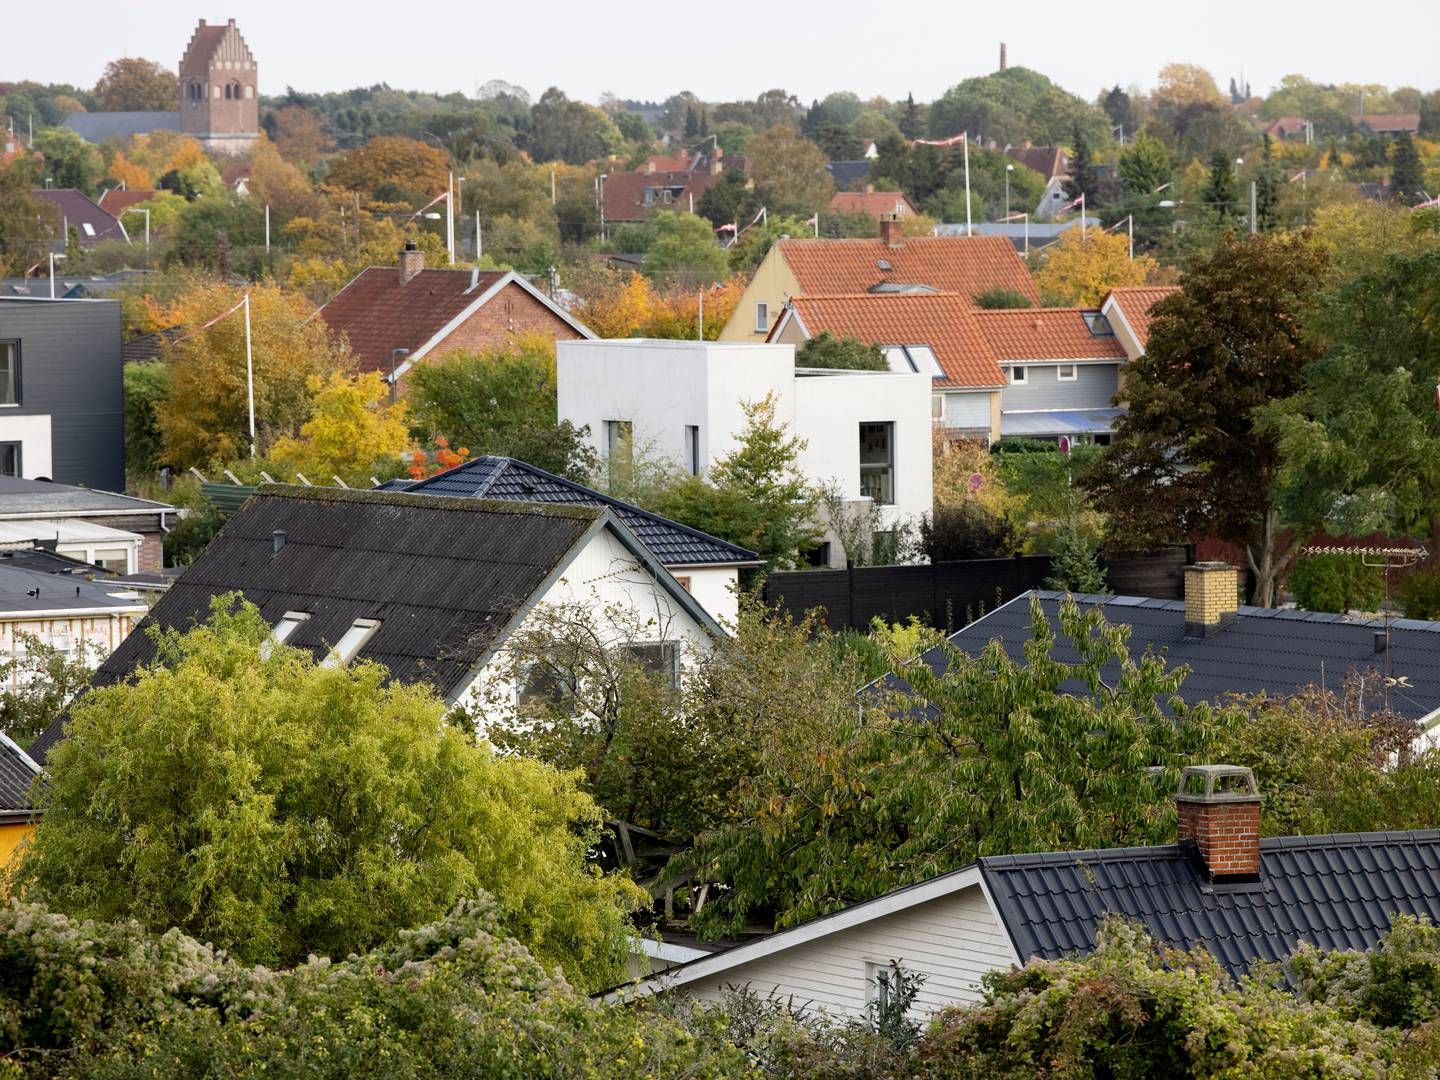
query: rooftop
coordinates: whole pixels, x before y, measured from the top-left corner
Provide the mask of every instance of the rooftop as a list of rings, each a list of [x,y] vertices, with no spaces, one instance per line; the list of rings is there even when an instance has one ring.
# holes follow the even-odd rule
[[[0,613],[10,617],[48,612],[64,613],[79,612],[144,612],[147,606],[137,595],[111,581],[92,581],[75,575],[62,575],[0,560]]]
[[[975,311],[974,317],[995,358],[1000,361],[1049,360],[1124,360],[1126,355],[1122,346],[1102,319],[1094,319],[1101,313],[1074,308],[1032,308]]]
[[[82,516],[88,513],[148,513],[173,512],[175,508],[170,505],[127,495],[56,483],[0,476],[0,520],[35,516]]]
[[[1124,322],[1135,336],[1141,348],[1146,346],[1155,306],[1168,297],[1180,291],[1178,286],[1137,286],[1112,289],[1102,304],[1102,309],[1108,312],[1111,305],[1118,307]]]
[[[116,217],[96,204],[83,193],[74,189],[50,188],[31,191],[33,196],[53,205],[58,216],[57,224],[64,224],[76,231],[79,243],[83,246],[104,241],[129,242],[129,237]]]
[[[2,732],[0,732],[0,823],[7,818],[28,818],[34,806],[33,797],[33,785],[39,774],[39,765]]]
[[[800,295],[838,295],[863,293],[884,282],[925,285],[938,290],[971,297],[987,289],[998,287],[1016,291],[1038,306],[1040,295],[1026,266],[1008,239],[1001,237],[930,237],[908,237],[891,246],[878,239],[785,239],[774,245],[797,280]]]

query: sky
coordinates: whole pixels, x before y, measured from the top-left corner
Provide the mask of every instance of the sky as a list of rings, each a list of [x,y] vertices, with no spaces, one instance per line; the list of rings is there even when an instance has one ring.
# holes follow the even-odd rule
[[[261,93],[340,90],[383,82],[400,89],[472,93],[488,79],[499,78],[525,87],[536,99],[549,85],[591,102],[608,90],[622,98],[657,100],[687,89],[712,102],[750,97],[779,86],[808,102],[835,90],[928,101],[963,79],[996,70],[1000,41],[1008,44],[1009,64],[1036,69],[1087,100],[1114,83],[1149,89],[1160,66],[1176,60],[1210,69],[1222,89],[1241,74],[1260,95],[1288,73],[1302,73],[1315,80],[1440,88],[1440,19],[1419,14],[1435,0],[1406,8],[1388,6],[1382,18],[1357,17],[1356,5],[1335,0],[1195,0],[1165,3],[1119,0],[1085,7],[1090,19],[1063,19],[1064,4],[1016,6],[919,0],[906,5],[848,0],[736,0],[684,5],[557,0],[531,3],[480,2],[408,6],[388,0],[246,0],[215,10],[170,0],[68,0],[63,5],[13,4],[3,19],[3,35],[12,45],[0,52],[0,81],[28,79],[92,86],[108,60],[127,54],[175,66],[199,17],[218,23],[234,16],[258,63]],[[1013,21],[994,17],[1007,9],[1017,13]]]

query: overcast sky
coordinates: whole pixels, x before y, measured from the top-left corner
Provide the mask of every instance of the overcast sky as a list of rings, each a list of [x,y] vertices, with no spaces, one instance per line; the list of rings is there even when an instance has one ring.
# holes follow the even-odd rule
[[[780,86],[808,101],[835,90],[929,101],[963,78],[995,70],[1000,40],[1008,42],[1010,64],[1034,68],[1086,99],[1113,83],[1149,87],[1162,64],[1180,60],[1208,67],[1222,88],[1241,73],[1261,95],[1286,73],[1303,73],[1318,81],[1440,87],[1440,18],[1426,12],[1436,1],[1368,8],[1334,0],[1219,0],[1164,3],[1118,0],[1103,5],[988,3],[868,3],[861,0],[739,0],[676,5],[592,0],[399,4],[391,0],[251,0],[212,10],[170,0],[67,0],[62,4],[14,3],[0,19],[9,46],[0,51],[0,81],[24,79],[92,86],[109,58],[140,55],[173,67],[200,16],[214,22],[234,16],[259,64],[261,93],[338,90],[384,82],[398,88],[470,93],[491,77],[518,83],[537,97],[550,84],[592,102],[607,90],[623,98],[660,99],[685,88],[710,101],[750,97]],[[1091,16],[1066,20],[1066,10]]]

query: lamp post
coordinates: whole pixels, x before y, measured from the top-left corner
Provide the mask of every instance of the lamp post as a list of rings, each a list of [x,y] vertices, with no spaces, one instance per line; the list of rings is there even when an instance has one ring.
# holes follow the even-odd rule
[[[600,236],[602,243],[606,241],[605,220],[604,195],[604,183],[607,178],[608,174],[600,173],[597,177],[597,187],[599,214]]]
[[[123,210],[122,213],[139,213],[144,215],[144,236],[146,269],[150,269],[150,212],[149,208],[130,207]],[[268,206],[267,208],[267,231],[268,229]],[[268,246],[268,230],[267,232],[267,248]]]
[[[50,252],[49,257],[49,299],[56,299],[55,290],[55,279],[54,267],[56,258],[64,260],[67,254]]]
[[[460,175],[457,179],[456,204],[456,213],[463,219],[464,212],[463,191],[463,186],[466,181],[466,177]],[[460,227],[463,232],[463,220]]]
[[[1014,167],[1013,163],[1007,163],[1006,167],[1005,182],[1005,212],[1007,220],[1010,216],[1010,187],[1011,175],[1014,171]]]

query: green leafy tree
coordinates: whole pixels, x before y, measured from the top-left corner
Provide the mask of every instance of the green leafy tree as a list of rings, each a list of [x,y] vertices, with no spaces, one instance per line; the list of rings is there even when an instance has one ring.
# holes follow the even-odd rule
[[[526,146],[537,162],[561,161],[578,165],[619,152],[625,140],[610,117],[598,108],[570,99],[558,88],[550,87],[532,107]]]
[[[851,337],[834,337],[826,330],[800,345],[796,350],[795,361],[796,367],[856,370],[885,371],[890,370],[884,354],[879,346],[860,341]]]
[[[0,663],[0,714],[0,730],[25,750],[89,683],[92,672],[92,661],[99,663],[98,647],[84,642],[76,654],[58,648],[29,633],[16,631],[15,647]]]
[[[1272,138],[1266,133],[1262,138],[1262,159],[1254,178],[1255,190],[1256,226],[1261,232],[1272,232],[1277,228],[1279,203],[1284,180],[1283,172],[1274,157]]]
[[[556,422],[556,388],[553,343],[537,338],[522,338],[511,344],[478,353],[452,353],[436,361],[418,365],[406,375],[415,436],[427,445],[442,436],[454,447],[468,449],[472,456],[491,454],[513,457],[577,482],[587,482],[598,461],[587,442],[588,428],[577,429],[569,421]]]
[[[1063,90],[1044,75],[1023,67],[1015,66],[988,75],[967,79],[951,88],[930,106],[928,116],[929,131],[932,138],[947,138],[967,130],[973,138],[995,139],[999,144],[1017,144],[1027,138],[1040,145],[1060,145],[1071,139],[1077,123],[1092,147],[1111,143],[1109,117],[1099,108]]]
[[[727,169],[721,176],[719,180],[706,189],[696,207],[696,212],[716,227],[748,221],[758,210],[760,204],[743,171],[739,169]]]
[[[1065,528],[1060,534],[1050,577],[1046,579],[1046,588],[1080,594],[1102,594],[1109,591],[1104,573],[1098,562],[1098,548],[1093,539],[1077,528]]]
[[[1162,142],[1145,133],[1140,133],[1120,154],[1117,169],[1120,179],[1127,193],[1133,196],[1148,197],[1167,184],[1171,183],[1173,175],[1170,157]]]
[[[138,111],[175,111],[180,100],[177,76],[174,71],[153,61],[137,57],[125,57],[109,62],[94,90],[103,110],[109,112]]]
[[[1223,219],[1232,218],[1236,213],[1237,208],[1235,172],[1231,156],[1226,150],[1217,150],[1211,155],[1208,175],[1202,195],[1202,200],[1209,210]]]
[[[1193,533],[1214,535],[1243,546],[1255,584],[1253,602],[1263,607],[1274,604],[1277,583],[1316,519],[1297,508],[1287,521],[1282,518],[1282,462],[1279,438],[1257,420],[1257,409],[1293,397],[1305,384],[1309,368],[1323,353],[1323,346],[1307,325],[1325,275],[1326,258],[1299,236],[1226,237],[1214,252],[1182,277],[1181,291],[1156,307],[1145,355],[1129,367],[1123,395],[1129,409],[1116,431],[1112,447],[1085,479],[1098,507],[1109,516],[1112,530],[1132,540],[1182,537]],[[1283,526],[1295,526],[1288,539]]]
[[[1000,286],[991,286],[974,295],[972,299],[976,307],[985,310],[1024,309],[1033,306],[1027,297],[1015,290]]]
[[[709,285],[729,275],[729,256],[717,242],[712,227],[706,219],[694,214],[660,211],[653,219],[654,238],[644,261],[646,275],[674,284]]]
[[[60,224],[51,205],[30,194],[34,182],[28,167],[17,163],[0,170],[0,271],[10,275],[21,274],[43,259],[53,238],[60,235]]]
[[[1425,199],[1424,180],[1424,168],[1412,138],[1409,132],[1401,132],[1394,141],[1391,150],[1391,186],[1395,198],[1404,203],[1412,205]]]
[[[825,156],[821,149],[790,127],[777,125],[751,138],[747,145],[750,175],[762,202],[772,214],[793,214],[807,217],[825,208],[834,192],[834,186],[827,170]]]
[[[913,93],[907,93],[906,102],[898,120],[898,124],[901,134],[907,139],[914,139],[919,137],[923,132],[922,120],[919,107],[914,100]]]
[[[170,390],[169,370],[162,361],[126,362],[123,372],[125,440],[125,461],[127,472],[136,477],[148,476],[156,471],[164,461],[164,440],[157,414],[157,405],[165,400]]]
[[[297,963],[311,953],[338,958],[376,946],[400,929],[438,918],[460,900],[487,890],[496,897],[505,931],[591,989],[618,977],[627,949],[627,912],[637,898],[632,884],[588,871],[584,857],[602,825],[599,811],[570,778],[531,760],[498,757],[443,720],[445,706],[429,687],[395,685],[380,665],[322,666],[307,652],[276,645],[259,611],[233,594],[215,599],[208,622],[185,631],[156,632],[156,661],[125,682],[93,689],[72,710],[64,740],[52,753],[41,822],[16,871],[17,888],[77,918],[134,919],[157,932],[175,927],[213,942],[243,961]]]
[[[104,173],[104,161],[98,149],[75,132],[65,128],[48,128],[37,133],[34,140],[34,149],[44,157],[43,174],[53,188],[72,188],[87,194],[94,194]]]
[[[1074,128],[1071,137],[1072,151],[1070,169],[1070,178],[1067,184],[1067,191],[1072,198],[1085,194],[1089,206],[1094,206],[1099,189],[1098,178],[1092,159],[1092,153],[1088,142],[1077,123]]]

